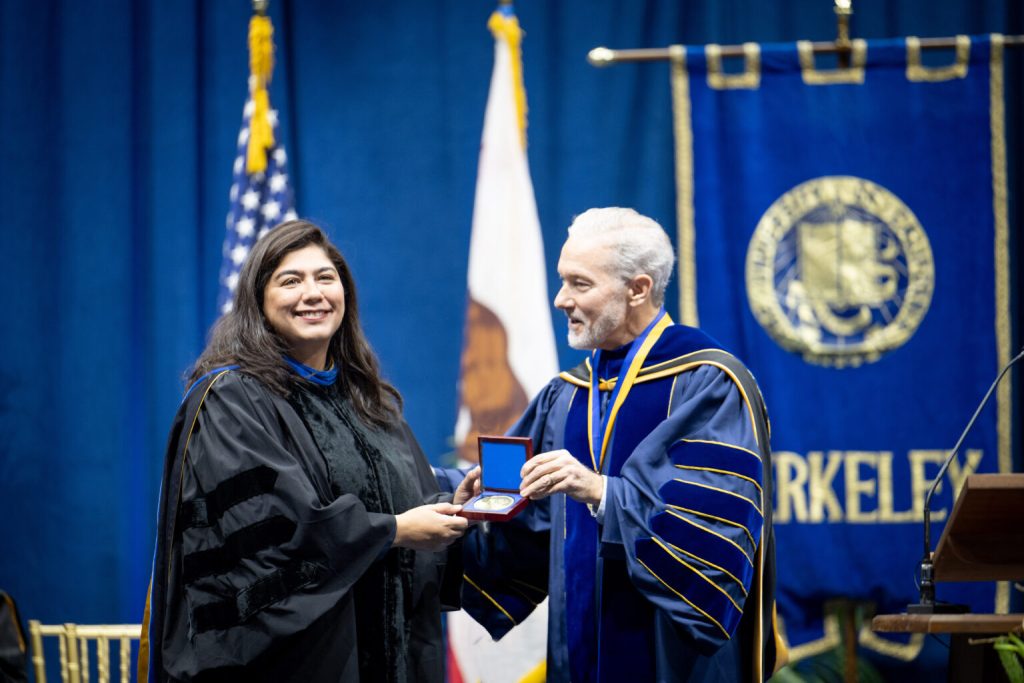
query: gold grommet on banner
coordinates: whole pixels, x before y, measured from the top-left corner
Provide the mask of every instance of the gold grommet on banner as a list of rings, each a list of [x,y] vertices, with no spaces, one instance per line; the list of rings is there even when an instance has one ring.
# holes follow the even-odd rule
[[[851,66],[828,70],[818,70],[815,65],[814,45],[809,41],[798,41],[797,45],[803,81],[808,85],[845,84],[862,84],[864,80],[864,68],[866,61],[867,45],[863,39],[851,40],[851,52],[852,62]]]
[[[739,89],[757,89],[760,84],[760,46],[756,43],[748,42],[743,44],[744,62],[744,71],[736,74],[726,74],[722,67],[722,55],[721,46],[714,44],[705,45],[705,53],[707,64],[707,80],[709,87],[716,90]]]
[[[953,64],[937,67],[927,67],[922,64],[921,59],[922,44],[920,38],[911,35],[906,38],[907,60],[906,73],[908,80],[919,82],[935,82],[966,78],[968,71],[968,65],[970,54],[970,38],[965,35],[957,35],[955,39],[955,60]]]

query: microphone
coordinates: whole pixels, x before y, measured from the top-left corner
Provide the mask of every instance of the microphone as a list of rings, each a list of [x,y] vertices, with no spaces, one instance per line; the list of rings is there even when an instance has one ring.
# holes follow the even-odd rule
[[[955,445],[945,460],[925,499],[923,515],[924,533],[924,554],[919,566],[920,578],[920,602],[909,604],[907,610],[908,614],[961,613],[968,611],[966,606],[946,603],[936,603],[930,533],[931,525],[931,512],[930,501],[953,459],[956,455],[981,412],[999,383],[1008,370],[1024,357],[1024,348],[1020,353],[1008,362],[1002,369],[987,391]]]

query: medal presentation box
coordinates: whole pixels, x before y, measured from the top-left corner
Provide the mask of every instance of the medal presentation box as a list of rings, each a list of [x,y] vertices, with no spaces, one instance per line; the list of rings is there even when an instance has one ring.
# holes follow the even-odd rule
[[[529,502],[519,494],[521,479],[520,472],[522,467],[533,454],[532,439],[522,437],[482,436],[478,438],[479,457],[481,472],[481,494],[468,501],[459,514],[467,519],[487,521],[507,521],[523,510]]]

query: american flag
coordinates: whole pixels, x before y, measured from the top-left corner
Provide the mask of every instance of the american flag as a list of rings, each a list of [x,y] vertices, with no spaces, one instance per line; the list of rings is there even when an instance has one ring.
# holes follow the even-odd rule
[[[230,208],[227,218],[227,228],[223,248],[223,258],[219,282],[218,307],[222,314],[230,311],[241,268],[255,241],[281,222],[297,218],[287,172],[287,155],[277,133],[278,123],[276,110],[268,110],[268,117],[274,133],[275,144],[268,150],[266,171],[249,174],[246,170],[246,160],[250,131],[250,122],[255,106],[251,97],[244,107],[242,124],[238,139],[238,154],[233,165],[233,181],[230,191]]]

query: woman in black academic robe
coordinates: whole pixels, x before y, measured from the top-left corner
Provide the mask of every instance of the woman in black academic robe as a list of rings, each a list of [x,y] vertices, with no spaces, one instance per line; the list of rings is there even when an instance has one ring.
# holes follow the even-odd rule
[[[140,681],[385,681],[399,683],[442,680],[444,655],[439,611],[457,607],[461,569],[457,554],[444,551],[466,531],[457,504],[442,502],[429,464],[400,413],[400,394],[379,375],[378,364],[360,329],[354,283],[345,260],[318,227],[300,220],[279,226],[258,241],[242,270],[232,310],[221,318],[192,373],[191,385],[176,416],[169,439],[162,486],[155,563],[140,654]],[[470,497],[460,489],[456,503]]]

